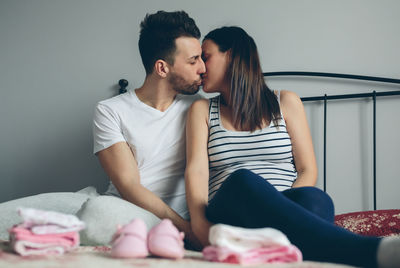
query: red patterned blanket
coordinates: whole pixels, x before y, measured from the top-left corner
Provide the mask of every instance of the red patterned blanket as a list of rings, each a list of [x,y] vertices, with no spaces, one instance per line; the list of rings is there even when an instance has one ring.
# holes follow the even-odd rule
[[[357,212],[342,214],[335,216],[335,222],[337,225],[347,229],[352,232],[364,235],[377,236],[383,236],[400,235],[400,209],[392,209],[390,210],[383,210],[369,211]]]

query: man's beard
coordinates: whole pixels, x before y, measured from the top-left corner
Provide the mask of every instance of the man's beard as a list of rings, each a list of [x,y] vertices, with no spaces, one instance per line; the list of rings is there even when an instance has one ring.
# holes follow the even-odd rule
[[[187,82],[184,78],[176,73],[170,72],[169,82],[172,86],[174,90],[180,94],[188,95],[192,95],[198,92],[200,88],[199,81],[200,83],[201,79],[197,80],[192,83]]]

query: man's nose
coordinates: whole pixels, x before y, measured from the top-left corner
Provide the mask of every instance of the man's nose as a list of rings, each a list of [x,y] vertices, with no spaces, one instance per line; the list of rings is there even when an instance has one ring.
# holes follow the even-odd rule
[[[201,74],[205,73],[206,70],[204,61],[200,58],[200,62],[199,73]]]

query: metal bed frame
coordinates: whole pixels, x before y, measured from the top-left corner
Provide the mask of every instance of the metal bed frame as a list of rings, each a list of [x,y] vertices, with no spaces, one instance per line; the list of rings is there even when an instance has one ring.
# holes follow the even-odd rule
[[[308,97],[301,98],[303,102],[314,101],[324,101],[324,118],[323,120],[324,124],[323,155],[323,186],[325,193],[326,191],[326,137],[327,115],[327,101],[330,100],[349,99],[360,98],[372,98],[373,102],[373,173],[373,198],[374,210],[376,210],[376,139],[376,98],[382,96],[387,96],[400,95],[400,90],[391,91],[379,92],[373,91],[369,93],[334,95],[328,95]],[[396,84],[400,85],[400,79],[385,78],[381,77],[365,76],[347,74],[312,72],[297,72],[289,71],[287,72],[266,72],[262,74],[266,77],[283,76],[297,76],[318,77],[331,78],[348,79],[369,81]]]

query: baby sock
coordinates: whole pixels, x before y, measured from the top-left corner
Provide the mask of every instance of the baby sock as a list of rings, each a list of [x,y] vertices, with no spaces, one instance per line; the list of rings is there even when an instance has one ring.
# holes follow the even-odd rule
[[[252,249],[264,247],[279,246],[287,246],[291,244],[288,239],[281,231],[271,228],[258,228],[250,229],[221,224],[217,224],[210,227],[209,238],[210,243],[214,246],[227,248],[237,252],[244,252]]]
[[[381,241],[378,247],[377,256],[378,267],[381,268],[393,268],[400,267],[400,237],[384,237]]]

